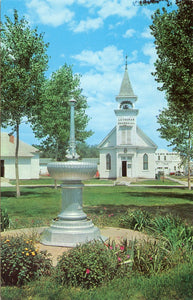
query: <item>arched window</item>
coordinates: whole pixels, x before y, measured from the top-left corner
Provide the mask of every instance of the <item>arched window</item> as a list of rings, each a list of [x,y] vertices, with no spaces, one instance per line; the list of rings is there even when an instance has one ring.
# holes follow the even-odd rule
[[[149,155],[145,154],[143,156],[143,170],[148,170],[148,156]]]
[[[106,168],[107,170],[111,170],[111,155],[108,153],[106,156]]]

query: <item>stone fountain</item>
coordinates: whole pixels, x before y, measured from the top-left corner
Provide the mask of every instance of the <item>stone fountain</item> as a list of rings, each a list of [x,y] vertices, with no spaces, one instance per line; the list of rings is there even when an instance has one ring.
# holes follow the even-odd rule
[[[68,161],[64,162],[55,162],[47,164],[49,173],[54,179],[64,181],[61,185],[62,191],[62,211],[48,229],[44,230],[41,237],[41,243],[47,245],[55,246],[74,247],[78,244],[94,240],[105,240],[105,238],[101,236],[99,229],[94,225],[84,212],[82,206],[82,191],[84,184],[80,181],[91,178],[96,174],[97,169],[97,165],[90,163],[77,161],[78,157],[79,157],[76,152],[75,131],[74,114],[74,109],[76,101],[73,98],[70,102],[71,109],[70,126],[70,138],[67,156]]]

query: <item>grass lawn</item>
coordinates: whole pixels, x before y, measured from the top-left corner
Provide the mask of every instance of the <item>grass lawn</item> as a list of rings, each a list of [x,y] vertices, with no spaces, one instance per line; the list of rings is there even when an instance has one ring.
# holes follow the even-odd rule
[[[159,179],[161,180],[140,180],[136,182],[131,183],[133,184],[144,185],[162,185],[160,186],[167,185],[171,185],[169,186],[173,185],[175,186],[176,185],[180,185],[179,183],[168,179],[163,179],[165,180]]]
[[[141,207],[154,214],[159,213],[169,213],[178,214],[192,224],[193,224],[192,216],[193,214],[193,193],[184,188],[178,189],[180,188],[150,187],[138,187],[116,186],[110,187],[106,186],[88,187],[84,187],[83,196],[83,204],[84,210],[97,226],[118,226],[118,217],[129,208]],[[21,187],[21,198],[15,198],[15,188],[2,188],[1,195],[1,206],[7,209],[11,222],[11,228],[16,228],[49,225],[53,218],[55,218],[61,210],[61,190],[59,187],[57,190],[52,187]]]
[[[80,300],[115,300],[119,299],[148,300],[153,300],[157,299],[164,300],[173,299],[186,300],[193,299],[192,287],[193,281],[193,267],[192,252],[188,252],[189,256],[188,259],[183,251],[184,256],[180,256],[173,268],[149,276],[141,275],[133,272],[124,274],[124,276],[118,276],[108,283],[104,282],[101,286],[89,290],[79,287],[63,286],[55,281],[53,277],[44,277],[28,283],[21,287],[15,286],[2,286],[1,291],[3,300],[22,299],[47,300],[51,299]],[[129,208],[142,208],[154,214],[158,213],[161,214],[170,213],[179,215],[193,225],[192,214],[193,216],[193,193],[186,188],[152,187],[145,186],[141,187],[133,186],[85,186],[83,192],[83,202],[84,210],[97,226],[119,226],[119,217]],[[15,188],[1,188],[1,206],[7,209],[11,222],[11,229],[16,228],[39,226],[48,226],[52,219],[56,217],[61,210],[61,188],[55,189],[51,187],[21,187],[21,198],[15,198]]]
[[[48,176],[43,176],[38,179],[24,180],[19,180],[20,185],[54,185],[55,183],[54,179]],[[175,185],[179,185],[179,183],[168,179],[164,179],[164,181],[162,180],[140,180],[136,182],[132,182],[131,184],[150,185]],[[112,185],[114,182],[114,180],[101,179],[97,179],[93,178],[94,179],[86,180],[85,179],[84,184],[89,184],[104,185]],[[14,180],[10,180],[10,183],[14,185],[16,184],[16,181]],[[61,181],[57,181],[57,184],[61,184],[63,182]]]

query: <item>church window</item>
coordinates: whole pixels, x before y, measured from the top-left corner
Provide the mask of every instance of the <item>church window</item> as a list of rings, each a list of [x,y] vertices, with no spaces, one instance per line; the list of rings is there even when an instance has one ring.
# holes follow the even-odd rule
[[[120,127],[121,135],[121,144],[124,145],[131,144],[131,127],[126,126],[122,126]]]
[[[106,156],[106,168],[107,170],[111,170],[111,155],[108,153]]]
[[[158,157],[158,160],[160,160],[160,154]]]
[[[166,160],[166,156],[164,156],[164,160]]]
[[[148,170],[148,155],[146,154],[144,154],[143,159],[143,170]]]

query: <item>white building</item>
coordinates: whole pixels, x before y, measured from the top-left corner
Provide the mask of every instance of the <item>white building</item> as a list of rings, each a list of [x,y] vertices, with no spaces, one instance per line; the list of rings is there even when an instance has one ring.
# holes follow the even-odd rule
[[[179,172],[181,173],[184,172],[184,168],[181,164],[181,159],[179,154],[175,152],[169,152],[168,150],[162,149],[158,149],[155,154],[156,172],[157,175],[159,172],[163,172],[165,176],[166,175],[175,174]]]
[[[137,100],[137,96],[134,93],[129,78],[126,65],[124,74],[119,94],[116,98],[118,108],[114,110],[117,120],[115,127],[112,130],[103,140],[98,146],[100,153],[100,163],[99,168],[100,178],[118,178],[122,177],[135,178],[155,178],[155,152],[157,148],[155,144],[137,125],[138,108],[136,110],[134,105]]]
[[[19,141],[19,176],[20,179],[38,179],[39,177],[39,150],[32,146],[25,143],[21,141]],[[6,133],[1,133],[1,177],[3,177],[9,179],[15,179],[15,158],[16,140],[13,135],[12,137]]]
[[[49,173],[47,167],[48,163],[52,162],[54,160],[51,158],[40,158],[39,163],[39,174],[42,175],[49,175]]]

